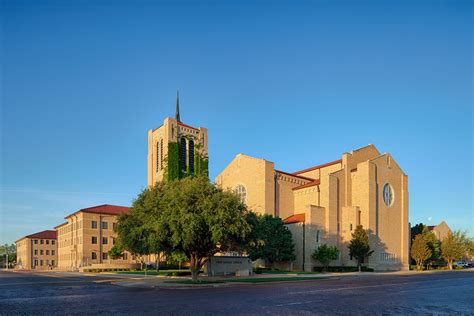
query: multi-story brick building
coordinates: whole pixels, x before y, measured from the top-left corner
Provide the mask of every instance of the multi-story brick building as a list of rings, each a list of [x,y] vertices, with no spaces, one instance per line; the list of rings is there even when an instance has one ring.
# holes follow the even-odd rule
[[[47,230],[26,236],[16,241],[17,255],[17,269],[27,269],[46,270],[55,268],[57,265],[57,244],[56,231],[52,230]]]
[[[346,266],[355,265],[356,261],[351,258],[347,246],[357,225],[361,225],[368,231],[370,244],[374,252],[368,259],[368,265],[378,270],[393,270],[408,269],[409,257],[408,188],[408,178],[389,153],[381,154],[372,144],[342,155],[342,159],[292,173],[276,170],[273,162],[240,154],[216,177],[215,183],[225,188],[233,190],[239,194],[250,209],[262,214],[269,214],[282,218],[294,236],[297,258],[292,267],[304,270],[311,270],[317,263],[310,257],[318,246],[324,243],[338,246],[340,253],[340,258],[332,264]]]
[[[113,259],[109,257],[108,252],[113,246],[115,242],[116,234],[114,230],[119,214],[128,213],[128,207],[109,205],[101,205],[79,210],[65,217],[66,222],[55,227],[57,232],[58,254],[58,268],[64,270],[76,270],[93,265],[98,266],[102,265],[107,266],[126,266],[134,262],[132,256],[126,251],[121,259]]]

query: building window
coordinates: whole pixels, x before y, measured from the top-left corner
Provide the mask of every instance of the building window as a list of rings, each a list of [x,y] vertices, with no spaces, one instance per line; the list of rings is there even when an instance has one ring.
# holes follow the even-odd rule
[[[92,221],[91,224],[91,228],[96,229],[97,227],[97,221]]]
[[[49,250],[46,250],[46,255],[49,255]]]
[[[92,236],[92,244],[97,244],[97,237],[96,236]]]
[[[38,244],[38,240],[34,240],[34,244]]]
[[[122,258],[124,259],[122,260],[127,260],[128,258],[128,254],[127,253],[123,253]]]
[[[195,141],[191,140],[189,142],[189,169],[191,173],[194,173],[194,142]]]
[[[40,250],[40,255],[43,255],[44,251],[42,250]]]
[[[394,196],[393,189],[389,183],[386,183],[383,187],[382,195],[384,203],[387,207],[391,206],[393,204]]]
[[[353,229],[353,224],[351,222],[350,227],[350,231],[354,230]]]
[[[103,260],[107,260],[108,259],[108,255],[105,251],[103,254],[102,252],[102,258]]]
[[[108,238],[106,237],[102,237],[102,244],[108,244]]]
[[[160,168],[162,171],[163,167],[163,139],[161,139],[160,142]]]
[[[51,250],[51,255],[55,255],[55,250]]]
[[[108,229],[108,223],[106,222],[101,222],[101,228],[104,229]]]
[[[38,261],[36,258],[34,261],[34,265],[35,267],[38,266]]]
[[[320,241],[320,232],[321,231],[317,230],[316,235],[316,243],[319,243]]]
[[[45,265],[48,266],[49,264],[49,260],[45,260]]]
[[[44,240],[42,238],[40,241],[40,244],[44,244]]]
[[[92,254],[91,258],[94,260],[98,259],[97,258],[97,256],[96,252],[92,252]]]
[[[187,167],[186,162],[187,158],[186,149],[186,139],[183,137],[181,137],[179,145],[179,164],[180,168],[182,171],[186,171]]]
[[[55,240],[52,240],[51,243],[53,245],[55,245]]]
[[[159,148],[160,150],[159,142],[157,142],[156,145],[156,171],[160,170],[160,164],[159,166],[160,158],[160,153]]]
[[[37,255],[38,254],[38,250],[36,248],[34,251],[34,255]]]
[[[43,260],[40,260],[40,266],[43,266]]]
[[[51,260],[51,265],[54,266],[55,266],[55,260]]]
[[[234,188],[234,193],[236,193],[239,197],[242,203],[245,203],[246,201],[246,190],[244,186],[240,184]]]
[[[49,240],[46,240],[46,244],[49,245]]]

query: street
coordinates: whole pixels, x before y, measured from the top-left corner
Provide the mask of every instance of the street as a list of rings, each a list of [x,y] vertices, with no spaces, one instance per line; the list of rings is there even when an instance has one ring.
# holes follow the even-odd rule
[[[361,276],[345,276],[299,282],[294,282],[263,284],[232,284],[188,289],[156,288],[132,288],[114,284],[114,279],[123,277],[111,275],[86,275],[67,273],[0,272],[0,315],[26,314],[31,315],[72,314],[248,314],[407,314],[446,314],[474,315],[474,274],[472,270],[415,274],[365,274]]]

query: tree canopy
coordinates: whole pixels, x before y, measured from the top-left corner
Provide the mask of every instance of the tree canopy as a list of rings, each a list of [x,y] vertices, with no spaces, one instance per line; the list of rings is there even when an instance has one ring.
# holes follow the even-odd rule
[[[312,258],[315,260],[319,262],[323,265],[324,269],[327,269],[331,260],[337,260],[339,255],[339,251],[337,247],[335,246],[330,246],[326,244],[322,244],[322,245],[315,249],[314,253],[312,254]]]
[[[448,264],[449,269],[453,269],[453,261],[461,259],[469,254],[471,245],[471,242],[467,236],[465,232],[459,230],[454,232],[448,232],[447,236],[442,240],[441,247],[441,253],[443,258]]]
[[[124,249],[134,253],[146,254],[151,253],[181,251],[189,258],[193,280],[197,280],[197,275],[209,256],[211,256],[220,251],[221,245],[230,245],[229,240],[236,241],[243,240],[250,232],[250,225],[246,222],[247,208],[234,193],[224,191],[212,185],[206,177],[201,177],[189,177],[164,183],[158,183],[154,186],[141,192],[131,207],[130,214],[120,217],[118,225],[119,244]]]
[[[417,267],[418,270],[422,270],[424,262],[430,258],[431,258],[432,254],[432,252],[429,246],[428,247],[428,242],[424,234],[417,234],[412,244],[411,249],[411,257],[415,260]]]
[[[253,260],[262,259],[268,262],[272,265],[276,262],[296,260],[295,249],[291,233],[280,218],[269,215],[259,215],[252,213],[247,216],[247,220],[251,227],[251,232],[245,243],[247,245],[246,250],[249,256]]]

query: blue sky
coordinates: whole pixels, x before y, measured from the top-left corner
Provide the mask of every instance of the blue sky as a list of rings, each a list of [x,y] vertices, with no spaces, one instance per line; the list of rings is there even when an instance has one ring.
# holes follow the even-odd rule
[[[64,216],[80,208],[101,204],[129,205],[146,183],[147,130],[160,126],[164,117],[173,115],[176,89],[180,89],[182,121],[209,129],[210,172],[213,179],[239,152],[274,161],[277,168],[290,172],[340,158],[342,153],[372,143],[382,152],[390,152],[409,176],[411,223],[435,224],[445,219],[452,228],[474,230],[473,205],[473,184],[472,3],[468,1],[202,1],[4,1],[1,10],[1,124],[0,243],[12,242],[24,235],[51,228],[61,223]]]

